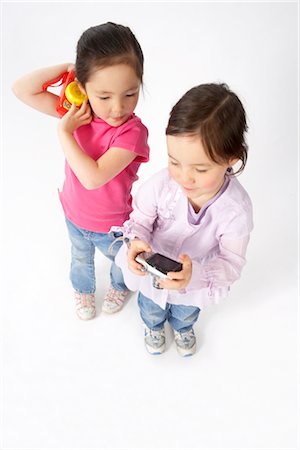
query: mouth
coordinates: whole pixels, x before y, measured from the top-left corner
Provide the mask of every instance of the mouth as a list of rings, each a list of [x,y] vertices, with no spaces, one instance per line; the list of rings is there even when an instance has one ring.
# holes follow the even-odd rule
[[[117,118],[110,118],[109,121],[110,125],[114,127],[117,127],[122,125],[126,122],[127,118],[124,116],[120,118],[115,119]]]
[[[183,186],[182,187],[183,189],[187,191],[193,191],[197,189],[195,188],[190,188]]]
[[[121,116],[116,118],[114,118],[109,119],[113,122],[120,122],[126,119],[126,115]]]

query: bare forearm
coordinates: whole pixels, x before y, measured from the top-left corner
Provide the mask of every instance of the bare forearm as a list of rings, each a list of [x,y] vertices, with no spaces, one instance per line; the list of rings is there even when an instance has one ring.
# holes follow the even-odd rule
[[[98,163],[86,154],[80,147],[77,143],[72,134],[63,131],[59,129],[58,133],[60,142],[66,159],[71,168],[81,183],[85,188],[89,190],[97,188],[102,184],[100,179],[101,175],[99,168]]]
[[[12,89],[17,98],[26,104],[44,113],[57,116],[55,109],[57,96],[49,92],[43,91],[43,84],[48,81],[57,77],[61,74],[67,71],[70,66],[70,63],[66,63],[39,69],[25,75],[14,82]]]
[[[55,78],[61,74],[67,71],[70,64],[66,63],[50,67],[42,68],[25,75],[15,81],[12,88],[16,96],[21,99],[25,96],[34,95],[43,92],[42,86],[45,82]]]

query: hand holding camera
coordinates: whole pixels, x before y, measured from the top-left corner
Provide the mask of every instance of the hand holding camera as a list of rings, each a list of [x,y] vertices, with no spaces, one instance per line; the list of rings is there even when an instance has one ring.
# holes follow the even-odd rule
[[[188,255],[184,254],[179,256],[182,266],[182,270],[178,272],[168,272],[168,278],[165,278],[160,281],[160,287],[164,289],[175,290],[179,290],[183,289],[187,287],[191,279],[192,275],[192,261]]]
[[[128,252],[128,263],[129,267],[135,274],[144,276],[146,274],[150,274],[153,279],[153,286],[159,289],[163,288],[168,289],[179,290],[185,288],[188,284],[191,278],[192,272],[192,260],[186,255],[181,255],[180,259],[181,262],[176,261],[158,253],[152,253],[149,245],[145,241],[139,240],[132,240]]]
[[[147,272],[140,270],[143,269],[143,265],[139,263],[136,259],[137,256],[143,253],[147,253],[151,254],[152,250],[148,243],[142,240],[138,239],[135,239],[131,241],[130,242],[127,255],[128,257],[128,265],[131,271],[137,275],[144,276],[145,276]]]

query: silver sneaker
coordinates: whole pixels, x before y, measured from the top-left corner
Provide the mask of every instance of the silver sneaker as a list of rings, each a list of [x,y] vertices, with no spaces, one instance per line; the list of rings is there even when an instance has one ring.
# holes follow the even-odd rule
[[[149,353],[153,355],[157,355],[162,354],[165,350],[165,333],[164,328],[163,328],[159,330],[152,330],[146,326],[145,325],[144,339],[146,348]]]
[[[192,356],[195,353],[196,349],[196,339],[193,328],[191,330],[184,332],[179,332],[174,330],[175,341],[178,353],[182,356],[184,357],[188,356]]]

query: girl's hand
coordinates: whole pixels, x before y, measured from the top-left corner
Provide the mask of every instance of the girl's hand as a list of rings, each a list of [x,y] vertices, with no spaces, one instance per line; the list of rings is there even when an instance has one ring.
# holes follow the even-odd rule
[[[188,285],[191,279],[192,273],[192,261],[188,255],[180,255],[179,259],[182,262],[183,268],[180,272],[168,272],[167,276],[172,279],[161,279],[159,282],[160,287],[164,289],[174,290],[178,290],[183,289]]]
[[[58,126],[60,132],[65,132],[71,134],[78,128],[83,125],[89,124],[92,120],[92,112],[87,100],[85,100],[81,105],[80,109],[77,109],[75,104],[73,103],[70,109],[61,119]]]
[[[136,256],[141,253],[144,252],[152,252],[151,248],[148,243],[142,240],[137,239],[133,239],[130,243],[127,256],[128,256],[128,266],[131,271],[137,275],[141,275],[142,276],[146,275],[146,272],[142,271],[143,266],[137,262],[135,260]]]

